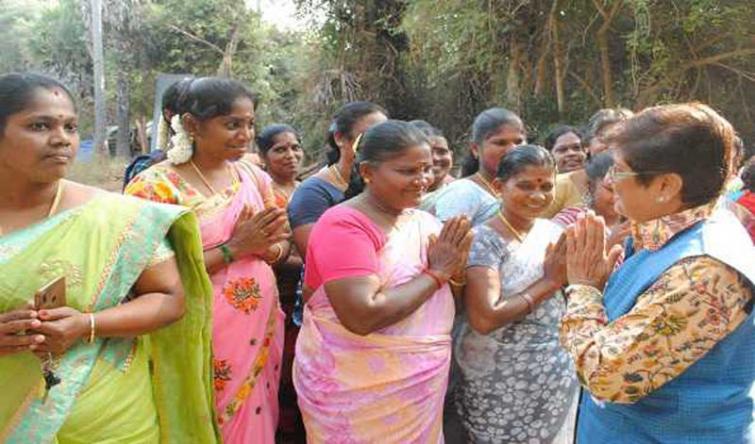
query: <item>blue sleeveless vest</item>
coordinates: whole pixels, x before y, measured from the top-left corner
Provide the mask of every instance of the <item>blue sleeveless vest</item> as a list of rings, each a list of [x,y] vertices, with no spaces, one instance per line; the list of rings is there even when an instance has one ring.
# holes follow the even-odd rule
[[[755,396],[755,318],[750,305],[750,315],[738,328],[722,340],[702,358],[677,377],[633,404],[596,403],[586,391],[581,403],[578,424],[578,444],[625,443],[684,443],[717,444],[755,443],[755,411],[753,407]],[[755,281],[755,249],[743,227],[728,210],[717,210],[710,219],[699,223],[678,234],[658,251],[641,250],[631,255],[609,280],[604,293],[604,304],[610,322],[630,311],[635,305],[637,297],[650,287],[667,269],[684,258],[702,255],[708,255],[734,268],[749,280],[751,287]]]

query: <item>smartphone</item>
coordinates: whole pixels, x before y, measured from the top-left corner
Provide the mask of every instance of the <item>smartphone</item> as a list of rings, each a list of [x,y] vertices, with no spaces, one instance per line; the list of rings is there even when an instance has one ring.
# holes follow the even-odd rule
[[[61,276],[49,282],[35,292],[34,304],[36,309],[49,309],[62,307],[66,305],[66,299],[65,295],[66,291],[66,285],[65,276]]]

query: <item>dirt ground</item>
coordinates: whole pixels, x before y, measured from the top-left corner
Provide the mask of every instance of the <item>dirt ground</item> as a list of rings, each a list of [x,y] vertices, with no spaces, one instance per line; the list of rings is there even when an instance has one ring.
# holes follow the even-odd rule
[[[118,158],[111,158],[94,156],[89,162],[83,162],[78,160],[74,163],[67,179],[115,192],[121,192],[123,184],[123,175],[129,160]]]

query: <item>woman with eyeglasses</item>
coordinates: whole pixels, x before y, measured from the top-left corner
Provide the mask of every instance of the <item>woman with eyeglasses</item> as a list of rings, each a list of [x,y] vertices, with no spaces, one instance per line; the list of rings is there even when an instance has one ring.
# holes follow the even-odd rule
[[[755,315],[752,311],[752,291],[755,280],[755,250],[744,227],[728,210],[715,208],[727,178],[735,133],[730,124],[708,106],[695,103],[651,107],[624,122],[611,139],[615,164],[609,175],[617,195],[616,210],[632,222],[632,235],[623,265],[611,274],[622,247],[606,248],[605,221],[589,213],[567,229],[567,310],[561,324],[561,342],[573,358],[579,377],[589,396],[583,396],[578,425],[578,442],[645,443],[670,442],[721,443],[749,443],[755,440],[753,389],[755,374]]]

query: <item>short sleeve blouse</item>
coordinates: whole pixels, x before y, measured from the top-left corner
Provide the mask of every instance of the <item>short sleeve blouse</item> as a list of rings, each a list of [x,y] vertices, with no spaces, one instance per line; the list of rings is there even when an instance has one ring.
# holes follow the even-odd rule
[[[353,208],[343,205],[339,205],[326,211],[313,227],[307,252],[304,282],[307,287],[315,289],[328,282],[348,277],[365,276],[379,273],[379,263],[378,251],[385,245],[386,237],[382,230],[364,214]]]
[[[293,229],[302,225],[313,224],[330,208],[344,200],[344,193],[335,186],[324,180],[314,176],[307,179],[298,187],[292,196],[288,206],[289,221]]]

